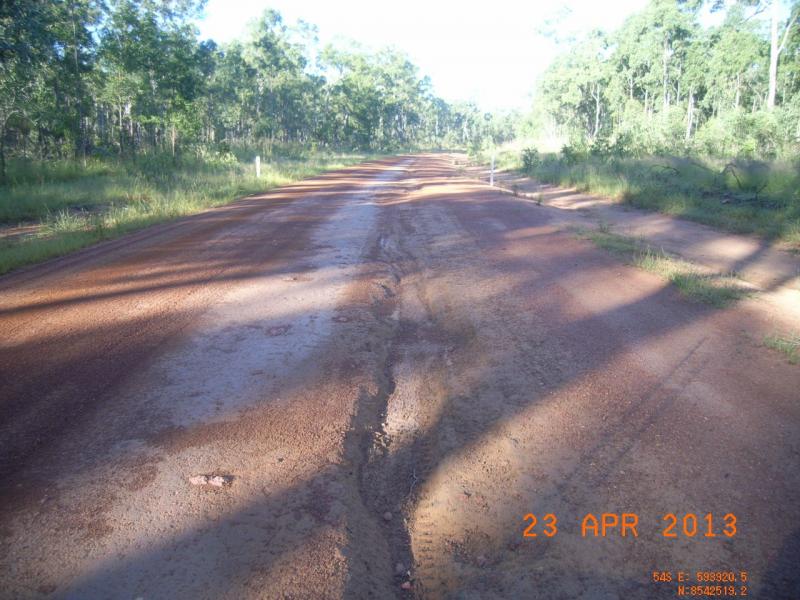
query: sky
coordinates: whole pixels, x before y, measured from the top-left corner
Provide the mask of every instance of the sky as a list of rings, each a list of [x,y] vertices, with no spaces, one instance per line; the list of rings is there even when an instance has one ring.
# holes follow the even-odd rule
[[[389,45],[406,52],[424,75],[430,76],[436,93],[447,101],[474,100],[483,110],[527,109],[531,103],[531,95],[537,78],[559,51],[558,44],[541,32],[543,28],[552,31],[555,23],[558,36],[579,35],[597,28],[608,31],[620,26],[626,17],[644,7],[648,0],[615,0],[611,3],[600,0],[566,0],[562,2],[527,0],[495,0],[481,2],[429,0],[403,0],[391,2],[370,0],[209,0],[204,17],[198,24],[202,39],[211,38],[218,42],[225,42],[242,36],[248,22],[267,8],[277,9],[290,24],[300,19],[318,26],[321,45],[342,38],[354,40],[374,49]]]

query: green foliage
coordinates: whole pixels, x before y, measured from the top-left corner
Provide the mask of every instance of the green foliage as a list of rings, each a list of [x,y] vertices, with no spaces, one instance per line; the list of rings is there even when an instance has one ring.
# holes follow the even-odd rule
[[[523,150],[522,155],[522,159],[523,169],[527,172],[531,172],[532,170],[540,165],[541,161],[538,150],[532,147],[528,147]]]
[[[534,110],[528,120],[542,132],[555,127],[574,149],[584,146],[588,156],[603,157],[692,154],[720,158],[790,159],[800,152],[800,26],[795,20],[780,24],[779,30],[789,29],[778,65],[776,107],[768,103],[770,48],[769,29],[761,19],[771,11],[759,11],[752,2],[729,3],[723,23],[710,28],[700,26],[701,3],[678,3],[667,0],[653,0],[641,11],[629,17],[618,31],[608,34],[594,32],[559,56],[541,77]],[[571,152],[564,155],[568,163],[578,156]],[[796,17],[799,6],[794,6],[792,18]]]
[[[587,155],[586,149],[579,146],[579,144],[566,144],[561,149],[561,157],[566,165],[573,166],[585,159]]]

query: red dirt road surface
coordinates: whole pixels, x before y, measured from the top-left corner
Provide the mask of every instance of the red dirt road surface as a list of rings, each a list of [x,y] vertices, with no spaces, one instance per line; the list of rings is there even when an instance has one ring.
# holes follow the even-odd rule
[[[720,310],[692,303],[656,276],[623,264],[569,231],[556,210],[520,200],[464,176],[456,155],[397,157],[345,169],[120,239],[0,279],[0,597],[11,598],[669,598],[700,583],[760,598],[800,598],[800,369],[761,345],[757,332],[766,319],[746,304]],[[606,513],[607,534],[580,525]],[[611,513],[637,524],[622,537]]]

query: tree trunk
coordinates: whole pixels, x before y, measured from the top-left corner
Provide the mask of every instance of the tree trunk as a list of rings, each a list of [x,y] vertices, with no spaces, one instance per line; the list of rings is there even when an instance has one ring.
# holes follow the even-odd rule
[[[594,96],[595,102],[595,112],[594,127],[593,138],[596,139],[598,135],[599,131],[599,126],[601,106],[600,101],[600,85],[596,83]]]
[[[665,38],[663,46],[663,70],[662,83],[663,105],[664,113],[669,107],[668,84],[668,59],[669,41]]]
[[[82,90],[82,82],[80,73],[79,54],[77,35],[77,27],[74,6],[70,5],[70,9],[72,21],[73,45],[73,59],[75,71],[75,90],[76,102],[78,110],[78,126],[76,134],[80,137],[77,141],[76,154],[81,157],[83,167],[86,168],[86,140],[84,112],[83,99],[81,98]]]
[[[779,4],[778,0],[772,0],[771,22],[770,43],[769,85],[767,101],[767,109],[774,109],[777,81],[777,73],[779,49],[778,40],[778,32]]]
[[[118,111],[119,121],[118,125],[119,147],[119,155],[122,156],[124,152],[124,126],[122,105],[120,104],[118,107]]]
[[[7,177],[6,161],[5,152],[5,129],[3,128],[0,132],[0,184],[5,184]]]
[[[797,19],[797,13],[791,13],[783,32],[782,38],[779,43],[778,23],[779,19],[779,0],[772,0],[770,43],[769,87],[766,102],[767,108],[772,109],[775,105],[775,99],[777,87],[777,75],[779,58],[781,53],[785,47],[792,27]]]
[[[693,90],[694,89],[690,88],[688,97],[687,120],[687,125],[685,135],[685,140],[688,142],[691,136],[691,132],[692,124],[694,116],[694,101]]]

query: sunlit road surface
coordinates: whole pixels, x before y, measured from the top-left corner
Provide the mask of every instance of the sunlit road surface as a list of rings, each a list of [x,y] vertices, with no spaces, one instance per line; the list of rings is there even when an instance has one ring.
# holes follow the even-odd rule
[[[691,303],[654,275],[624,265],[565,228],[557,212],[470,180],[452,155],[405,156],[346,169],[136,234],[0,279],[0,503],[0,596],[14,598],[670,598],[701,584],[758,598],[800,598],[800,369],[764,348],[755,334],[765,318],[743,305],[723,311]]]

